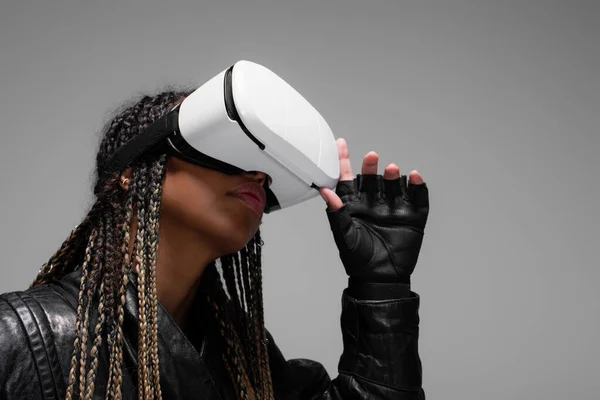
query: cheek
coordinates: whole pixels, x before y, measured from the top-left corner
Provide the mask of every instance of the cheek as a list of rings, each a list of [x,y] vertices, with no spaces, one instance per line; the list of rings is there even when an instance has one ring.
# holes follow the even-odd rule
[[[171,177],[167,176],[163,184],[161,213],[171,219],[175,220],[183,226],[193,229],[210,240],[225,253],[235,252],[242,248],[255,233],[259,226],[260,220],[250,212],[241,202],[230,196],[217,193],[209,183],[183,176],[177,176]]]
[[[179,174],[165,177],[163,184],[162,203],[161,212],[170,218],[175,220],[184,225],[195,229],[199,229],[208,224],[211,220],[215,219],[215,204],[219,203],[214,191],[212,191],[201,182],[196,182],[189,177]]]

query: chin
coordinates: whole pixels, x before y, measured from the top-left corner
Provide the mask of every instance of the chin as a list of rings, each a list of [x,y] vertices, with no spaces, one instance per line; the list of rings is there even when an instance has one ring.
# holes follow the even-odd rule
[[[222,225],[222,229],[218,229],[214,242],[219,249],[219,253],[223,255],[235,253],[239,251],[246,246],[246,245],[254,236],[258,230],[258,226],[250,226],[246,223],[228,221]]]

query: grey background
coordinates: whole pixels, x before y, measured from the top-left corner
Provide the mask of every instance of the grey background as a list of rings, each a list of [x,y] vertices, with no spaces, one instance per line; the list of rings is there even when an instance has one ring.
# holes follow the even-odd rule
[[[117,106],[141,92],[157,90],[167,84],[200,84],[236,60],[248,59],[268,66],[301,91],[322,113],[337,135],[348,139],[355,174],[359,170],[362,156],[371,149],[380,152],[381,166],[396,161],[404,174],[417,168],[431,187],[431,216],[412,288],[422,296],[420,350],[424,367],[424,387],[429,399],[597,399],[600,394],[600,269],[596,253],[600,235],[598,173],[600,94],[600,6],[594,1],[526,1],[352,2],[348,1],[226,2],[93,1],[3,1],[0,11],[0,222],[0,292],[24,288],[90,205],[90,180],[99,131]],[[347,283],[326,220],[320,197],[267,217],[263,226],[266,322],[286,356],[319,359],[334,376],[342,346],[339,328],[340,294]]]

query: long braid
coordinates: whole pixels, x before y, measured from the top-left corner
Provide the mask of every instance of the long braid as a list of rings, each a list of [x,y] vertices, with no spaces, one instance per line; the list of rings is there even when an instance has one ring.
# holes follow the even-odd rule
[[[87,300],[83,320],[83,326],[81,336],[82,343],[81,347],[80,356],[79,381],[79,394],[80,398],[85,395],[87,379],[86,381],[87,373],[86,375],[88,348],[87,343],[89,334],[90,316],[91,307],[98,282],[99,269],[102,268],[102,262],[104,258],[104,251],[96,251],[93,257],[89,274],[89,280],[83,297]],[[99,249],[103,249],[105,236],[105,228],[104,221],[101,220],[98,229],[99,231],[96,240],[96,244]]]
[[[246,248],[248,263],[252,267],[249,272],[250,278],[253,306],[253,311],[251,316],[252,320],[252,324],[255,328],[254,333],[254,348],[256,352],[256,357],[258,361],[258,368],[260,373],[255,384],[260,387],[261,393],[267,396],[270,384],[268,377],[268,365],[265,364],[266,347],[264,345],[264,324],[261,320],[262,310],[262,292],[260,279],[257,277],[260,272],[260,265],[258,262],[255,249],[255,245],[257,241],[256,235],[247,245]]]
[[[242,328],[244,332],[243,335],[244,339],[244,347],[249,349],[252,348],[255,327],[251,322],[251,314],[254,309],[249,301],[249,293],[251,289],[247,284],[245,286],[244,281],[249,282],[247,278],[247,274],[243,275],[242,272],[240,260],[240,254],[236,253],[233,257],[235,268],[235,279],[237,280],[239,293],[239,300],[241,304],[242,313],[238,317],[243,323]],[[251,352],[249,360],[252,366],[252,373],[254,377],[258,377],[258,363],[254,352]],[[229,279],[234,279],[230,277]]]
[[[233,259],[235,266],[235,273],[238,285],[239,295],[242,310],[248,310],[249,305],[247,305],[245,297],[245,291],[243,283],[240,263],[239,254],[235,254]],[[244,313],[244,317],[245,317],[244,321],[247,326],[247,315],[248,314]]]
[[[143,175],[141,170],[139,175],[144,183],[146,193],[143,196],[145,203],[144,207],[146,211],[144,214],[144,230],[142,235],[143,239],[142,246],[144,250],[142,259],[144,275],[144,296],[145,300],[144,305],[144,311],[146,326],[144,343],[147,349],[144,358],[146,361],[146,365],[144,389],[147,394],[147,399],[153,399],[155,395],[155,387],[153,378],[154,372],[154,365],[151,354],[152,348],[152,325],[155,324],[155,319],[152,314],[152,308],[151,279],[150,275],[151,265],[151,242],[152,233],[150,202],[150,196],[152,192],[152,188],[149,181],[151,178],[151,167],[144,164]]]
[[[155,163],[151,172],[151,176],[158,178],[152,182],[152,191],[150,200],[149,215],[150,222],[149,237],[150,250],[149,255],[149,294],[151,307],[150,314],[153,318],[151,325],[151,336],[150,340],[151,346],[151,357],[153,369],[153,380],[157,398],[162,400],[162,395],[160,386],[159,363],[158,347],[157,310],[156,267],[158,256],[159,223],[160,215],[160,202],[162,195],[162,187],[161,183],[165,172],[166,157],[163,156]]]
[[[206,278],[212,281],[213,285],[209,299],[215,313],[216,320],[218,321],[220,333],[225,345],[225,354],[223,354],[223,361],[232,379],[236,394],[238,394],[240,399],[253,399],[256,397],[254,390],[247,373],[247,369],[245,365],[245,354],[239,343],[239,338],[232,325],[232,316],[230,313],[229,302],[222,285],[221,278],[214,264],[205,269]]]
[[[247,313],[244,308],[243,297],[243,290],[239,295],[236,285],[236,270],[233,263],[239,264],[239,258],[237,254],[233,254],[221,258],[221,262],[224,278],[229,296],[231,297],[235,313],[235,317],[232,322],[233,322],[242,342],[242,347],[246,349],[250,349],[252,345],[252,335],[248,323]],[[254,353],[246,351],[246,355],[248,359],[249,371],[251,380],[255,381],[258,375],[257,360]],[[241,275],[238,276],[241,281]]]
[[[239,275],[245,287],[244,293],[246,298],[245,299],[247,306],[247,312],[246,316],[247,322],[247,334],[253,341],[255,337],[255,332],[257,328],[253,322],[253,315],[255,312],[254,301],[254,297],[252,287],[250,281],[250,270],[248,265],[247,248],[245,247],[240,250],[240,254],[241,262],[240,271],[241,275]]]
[[[121,252],[123,260],[120,273],[122,277],[118,291],[118,301],[116,305],[117,313],[115,332],[115,338],[111,349],[109,349],[111,356],[111,362],[109,367],[111,379],[108,384],[107,391],[108,398],[119,400],[123,397],[121,389],[122,383],[122,372],[123,352],[122,348],[123,340],[123,325],[124,315],[125,289],[128,282],[128,278],[127,271],[130,267],[131,260],[129,255],[130,231],[130,224],[133,213],[133,197],[129,196],[125,205],[125,217],[122,225],[123,239],[121,248]]]
[[[111,382],[112,382],[113,366],[115,362],[115,354],[114,352],[116,336],[116,331],[114,328],[117,324],[116,320],[117,308],[117,291],[119,263],[124,265],[122,255],[117,255],[116,246],[114,248],[112,243],[116,244],[116,240],[112,234],[114,229],[108,229],[107,234],[106,257],[105,261],[107,268],[111,268],[111,271],[106,270],[103,276],[103,292],[105,297],[103,307],[107,310],[104,323],[107,334],[106,342],[108,346],[109,356],[108,378],[107,380],[108,384],[106,388],[107,394],[110,389]],[[115,233],[117,232],[116,228],[119,220],[118,218],[122,216],[122,209],[121,212],[115,212],[117,218],[113,218],[112,213],[106,215],[108,226],[115,227]],[[114,259],[120,259],[118,262]]]
[[[258,232],[255,236],[239,253],[240,259],[235,254],[220,258],[225,284],[231,297],[227,298],[219,275],[214,266],[208,267],[204,273],[203,279],[210,280],[211,284],[209,299],[213,308],[225,349],[224,358],[225,366],[229,372],[238,398],[243,399],[274,399],[266,342],[266,331],[264,327],[264,319],[262,301],[262,291],[261,266],[260,262],[262,241]],[[242,332],[236,332],[234,320],[247,319],[251,322],[246,325]],[[252,359],[257,361],[251,367],[253,371],[248,370],[248,362]],[[232,290],[236,287],[236,280],[238,294],[233,294]],[[230,303],[236,300],[240,303],[236,306]],[[236,258],[241,261],[238,268]],[[242,310],[242,314],[237,314],[238,310]],[[247,304],[247,311],[242,305]],[[245,338],[252,339],[247,342]],[[232,276],[231,271],[236,271]]]
[[[257,291],[256,299],[257,299],[256,305],[258,318],[257,326],[260,331],[261,343],[258,344],[261,350],[262,360],[261,358],[263,377],[264,389],[267,396],[270,400],[274,396],[268,353],[268,339],[266,333],[264,318],[263,293],[262,290],[262,267],[261,263],[263,242],[259,230],[256,234],[253,241],[254,247],[254,261],[255,287]]]
[[[95,386],[95,380],[98,364],[98,350],[102,343],[102,329],[104,326],[104,322],[106,318],[106,314],[103,312],[105,303],[104,282],[102,282],[100,286],[100,296],[98,308],[98,320],[94,331],[95,337],[90,353],[91,358],[89,371],[87,372],[86,379],[85,400],[92,400]]]
[[[262,367],[258,364],[259,358],[258,352],[256,349],[259,332],[255,317],[256,311],[255,301],[256,303],[256,296],[251,279],[250,278],[252,273],[248,257],[248,246],[246,246],[240,251],[241,261],[241,265],[242,279],[246,288],[245,292],[246,296],[246,302],[248,305],[247,324],[248,328],[247,329],[251,348],[254,350],[256,366],[258,371]],[[259,381],[260,371],[255,378],[257,382]]]
[[[137,195],[137,212],[138,216],[137,221],[136,254],[135,258],[137,279],[138,303],[138,319],[139,323],[138,328],[138,399],[141,400],[149,398],[150,394],[148,383],[148,365],[147,361],[148,357],[146,338],[147,329],[146,308],[146,292],[145,250],[144,241],[146,225],[146,217],[145,213],[146,209],[145,198],[147,187],[145,180],[146,171],[146,167],[143,163],[138,170],[139,176],[143,181],[134,180],[132,187],[132,191]]]
[[[236,313],[241,314],[242,310],[242,304],[239,298],[238,291],[236,286],[235,271],[233,267],[234,259],[235,255],[227,255],[220,258],[221,263],[224,277],[227,288],[228,293],[232,300],[232,305],[235,309]]]
[[[85,259],[82,267],[83,273],[80,283],[80,287],[78,295],[78,303],[76,315],[76,332],[70,367],[68,388],[66,394],[66,399],[71,400],[73,395],[77,377],[76,372],[78,363],[80,360],[78,356],[81,346],[81,340],[83,329],[82,318],[85,305],[85,300],[83,296],[87,283],[88,274],[95,243],[96,235],[95,230],[90,237],[88,245],[86,248]]]
[[[113,245],[114,241],[113,232],[114,223],[113,214],[109,212],[104,215],[104,233],[105,237],[104,258],[101,263],[106,269],[100,271],[101,275],[101,283],[99,291],[100,295],[97,312],[98,314],[98,320],[94,332],[95,338],[90,353],[91,358],[90,365],[86,378],[87,386],[86,384],[85,400],[92,400],[94,392],[96,374],[98,366],[98,353],[99,349],[102,344],[102,331],[105,327],[105,322],[109,325],[114,325],[114,302],[116,283],[115,275],[116,271],[111,271],[107,268],[115,268],[119,263],[115,263],[116,251]]]
[[[251,301],[252,299],[252,315],[251,313],[252,325],[254,328],[253,334],[254,344],[254,348],[256,352],[256,356],[258,363],[259,375],[256,380],[257,384],[261,384],[261,393],[265,389],[262,385],[264,381],[264,374],[262,362],[261,330],[259,324],[258,311],[257,303],[259,303],[258,291],[256,287],[255,270],[254,268],[250,269],[248,274],[250,279],[250,291],[252,294]],[[253,244],[254,240],[253,238],[246,247],[244,252],[247,256],[248,264],[253,266],[254,260]]]
[[[241,317],[244,313],[236,285],[235,269],[233,265],[236,254],[230,254],[232,255],[227,255],[220,258],[221,269],[222,269],[224,281],[226,285],[228,295],[231,300],[233,311],[236,317]],[[244,326],[244,321],[239,318],[234,318],[233,322],[237,331],[241,333]],[[241,335],[241,339],[245,339],[245,335]],[[250,359],[248,363],[252,364]]]

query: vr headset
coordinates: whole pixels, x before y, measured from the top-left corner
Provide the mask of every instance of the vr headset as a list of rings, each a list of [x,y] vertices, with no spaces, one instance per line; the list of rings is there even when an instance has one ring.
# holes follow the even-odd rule
[[[335,188],[339,177],[339,160],[335,138],[328,124],[316,109],[299,93],[281,78],[265,67],[249,61],[239,61],[202,85],[166,114],[119,148],[108,162],[104,169],[106,175],[122,171],[133,161],[151,151],[160,150],[194,164],[229,174],[238,174],[251,171],[265,172],[271,179],[271,183],[265,183],[267,200],[264,212],[268,213],[299,203],[316,196],[320,187]]]

